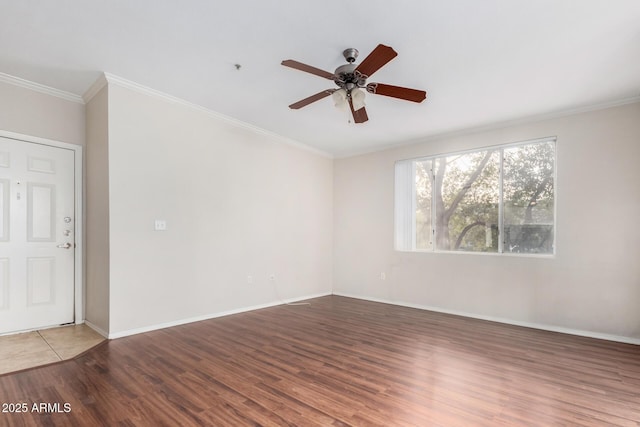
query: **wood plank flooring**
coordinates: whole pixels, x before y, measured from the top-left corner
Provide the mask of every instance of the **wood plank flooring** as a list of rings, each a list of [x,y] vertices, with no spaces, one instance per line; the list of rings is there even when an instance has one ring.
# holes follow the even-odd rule
[[[333,296],[314,299],[308,306],[281,306],[210,320],[105,342],[74,360],[0,377],[0,404],[27,404],[26,413],[0,413],[1,426],[91,426],[95,425],[132,426],[256,426],[559,426],[640,426],[640,347],[512,326],[400,307]]]

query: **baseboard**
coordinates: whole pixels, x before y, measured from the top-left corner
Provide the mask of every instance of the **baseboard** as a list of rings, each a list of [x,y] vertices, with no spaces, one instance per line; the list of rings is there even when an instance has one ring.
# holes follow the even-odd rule
[[[488,316],[431,306],[408,303],[400,301],[393,301],[339,292],[334,292],[333,295],[387,304],[400,306],[436,312],[483,320],[524,327],[579,336],[617,342],[629,344],[640,345],[640,339],[628,337],[575,329],[543,324],[519,321],[510,319]]]
[[[332,295],[331,291],[324,293],[313,294],[295,298],[280,300],[268,303],[231,310],[182,319],[174,321],[137,328],[127,330],[108,334],[107,338],[111,339],[115,339],[138,334],[185,324],[222,317],[280,305],[288,304],[315,298]]]
[[[105,331],[99,327],[89,321],[85,319],[83,322],[85,324],[93,330],[105,338],[109,338],[109,336],[108,332]]]

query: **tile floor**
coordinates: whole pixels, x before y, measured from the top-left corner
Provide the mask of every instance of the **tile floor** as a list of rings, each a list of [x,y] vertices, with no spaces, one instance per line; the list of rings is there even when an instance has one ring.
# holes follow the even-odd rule
[[[0,375],[33,367],[70,359],[86,351],[105,340],[102,336],[84,324],[81,324],[4,336],[0,336]]]

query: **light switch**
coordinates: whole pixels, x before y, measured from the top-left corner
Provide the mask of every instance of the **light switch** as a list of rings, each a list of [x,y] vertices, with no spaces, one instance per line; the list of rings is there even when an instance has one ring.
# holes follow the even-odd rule
[[[155,230],[158,231],[163,231],[167,229],[167,225],[166,220],[155,220]]]

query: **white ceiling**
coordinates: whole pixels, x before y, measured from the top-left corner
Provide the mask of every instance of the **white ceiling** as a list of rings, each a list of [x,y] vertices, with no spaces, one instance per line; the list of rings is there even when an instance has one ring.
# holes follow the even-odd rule
[[[388,1],[328,0],[311,2],[296,0],[134,0],[0,0],[0,72],[82,96],[103,71],[207,108],[337,156],[373,150],[429,136],[638,97],[640,93],[640,0],[404,0]],[[279,65],[283,59],[294,59],[331,72],[344,62],[341,51],[352,46],[360,50],[362,60],[379,42],[391,46],[400,54],[368,80],[427,90],[427,101],[419,104],[369,94],[366,99],[369,123],[349,124],[347,114],[335,109],[329,97],[299,110],[289,110],[287,105],[334,85],[328,80]]]

